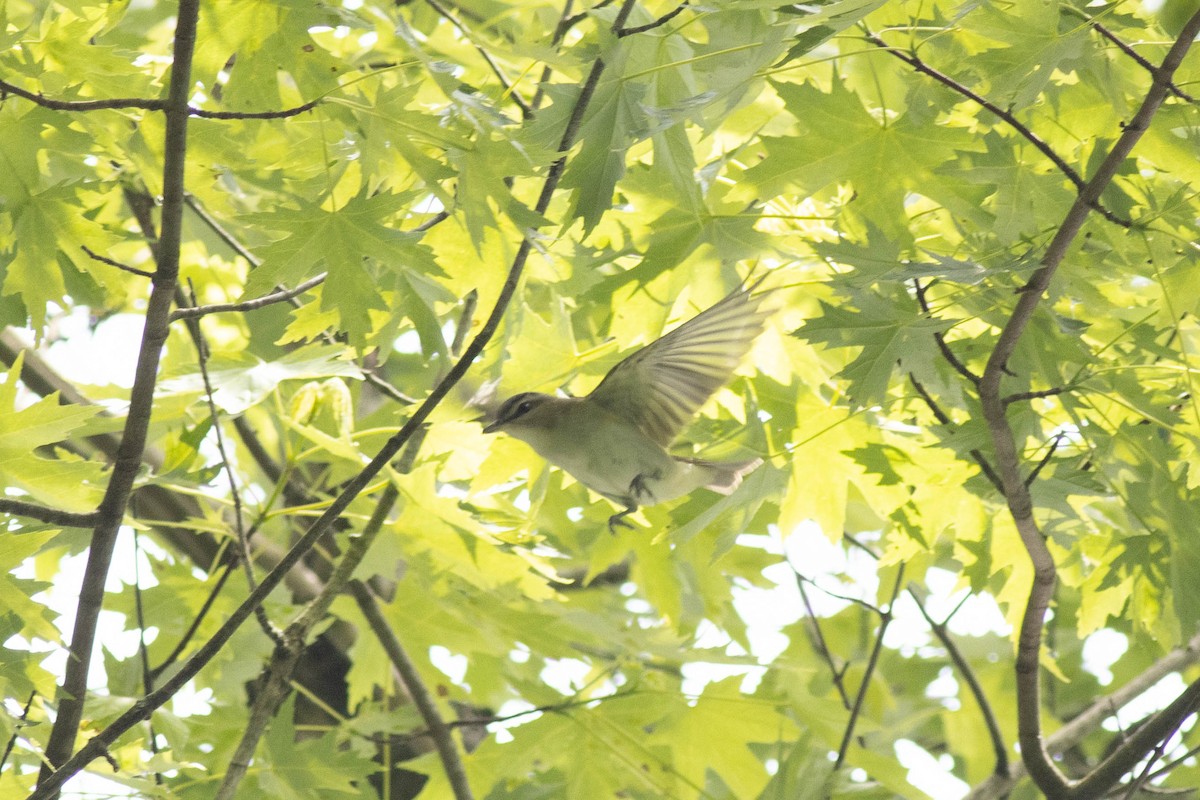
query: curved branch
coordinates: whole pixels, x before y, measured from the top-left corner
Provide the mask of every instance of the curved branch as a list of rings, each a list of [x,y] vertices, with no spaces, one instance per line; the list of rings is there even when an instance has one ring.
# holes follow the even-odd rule
[[[1012,428],[1007,419],[1000,384],[1010,358],[1068,250],[1080,232],[1090,210],[1147,129],[1150,122],[1169,93],[1170,81],[1200,30],[1200,11],[1187,22],[1158,70],[1143,103],[1090,180],[1081,189],[1043,257],[1042,262],[1020,294],[1012,314],[1002,330],[982,376],[979,389],[982,410],[996,453],[997,467],[1010,513],[1034,568],[1033,583],[1020,628],[1017,659],[1018,731],[1023,760],[1037,786],[1051,798],[1070,796],[1070,783],[1049,758],[1042,741],[1039,662],[1043,626],[1056,584],[1056,566],[1035,519],[1031,495],[1020,472],[1020,460]],[[1105,773],[1105,778],[1114,781],[1121,776]],[[1120,751],[1130,753],[1128,741]]]
[[[165,703],[202,669],[226,644],[241,625],[284,578],[292,567],[315,546],[346,509],[421,428],[428,417],[466,373],[496,332],[514,295],[532,248],[531,235],[526,235],[519,246],[491,313],[462,355],[409,418],[359,474],[346,483],[342,492],[230,615],[217,631],[159,688],[143,697],[92,738],[77,752],[51,774],[42,777],[29,800],[47,800],[56,795],[63,783],[97,758],[103,757],[108,747],[123,733],[150,716],[153,711]],[[606,66],[603,59],[596,59],[585,80],[559,143],[559,157],[549,169],[535,209],[538,215],[545,215],[565,167],[567,153],[575,142],[585,113]],[[624,24],[636,0],[625,0],[614,21],[614,28]],[[197,0],[182,0],[187,5]]]
[[[1059,754],[1075,747],[1100,726],[1102,722],[1140,696],[1168,675],[1181,671],[1200,662],[1200,633],[1183,646],[1160,659],[1111,694],[1098,699],[1047,738],[1046,749],[1053,754]],[[994,800],[1008,795],[1018,782],[1029,774],[1023,762],[1011,763],[1008,773],[1004,775],[994,775],[973,789],[964,800]]]
[[[1007,775],[1009,771],[1009,763],[1007,747],[994,712],[985,692],[972,668],[951,636],[947,624],[948,620],[939,623],[933,620],[919,594],[919,590],[910,585],[908,590],[918,609],[935,635],[945,648],[950,659],[966,683],[979,708],[992,743],[995,759],[994,775]]]

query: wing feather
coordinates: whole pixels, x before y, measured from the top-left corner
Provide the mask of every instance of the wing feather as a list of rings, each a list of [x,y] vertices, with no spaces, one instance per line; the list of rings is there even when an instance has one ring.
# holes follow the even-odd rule
[[[677,436],[709,398],[727,382],[763,328],[768,313],[760,308],[764,292],[752,297],[751,292],[759,285],[760,281],[750,286],[743,285],[711,307],[616,365],[588,397],[617,416],[630,420],[651,439],[665,447]]]

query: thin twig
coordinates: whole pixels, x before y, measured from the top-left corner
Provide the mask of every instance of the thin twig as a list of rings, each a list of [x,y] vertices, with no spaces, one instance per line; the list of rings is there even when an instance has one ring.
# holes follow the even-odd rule
[[[172,650],[159,665],[151,670],[151,677],[155,679],[176,662],[196,634],[232,572],[235,563],[229,561],[225,565],[202,605],[191,621],[188,628]]]
[[[244,514],[237,479],[225,445],[220,416],[213,396],[214,392],[208,371],[208,347],[206,339],[197,324],[195,328],[194,344],[197,354],[198,365],[205,391],[206,400],[219,457],[229,483],[234,516],[234,526],[239,549],[239,560],[247,580],[249,590],[253,591],[256,585],[252,555],[244,523]],[[270,620],[264,607],[260,606],[255,609],[255,616],[262,630],[275,644],[278,649],[286,646],[281,632]],[[196,308],[196,299],[194,287],[189,278],[189,289],[191,294],[192,308]]]
[[[940,424],[944,426],[953,427],[954,423],[914,374],[910,372],[909,377],[911,383]],[[999,476],[990,462],[980,449],[974,448],[967,452],[975,461],[985,476],[997,491],[1003,491]]]
[[[835,771],[841,767],[845,760],[854,729],[863,707],[867,691],[880,656],[886,631],[892,621],[895,602],[901,589],[906,565],[900,563],[890,602],[886,610],[879,610],[880,618],[879,630],[848,720],[838,752],[834,767]]]
[[[315,545],[347,508],[423,425],[428,417],[466,373],[497,331],[517,288],[532,249],[531,234],[523,237],[489,316],[461,356],[401,427],[362,470],[345,484],[342,491],[248,596],[229,615],[223,624],[172,676],[153,692],[143,697],[93,737],[51,774],[41,778],[30,800],[47,800],[56,796],[63,783],[106,752],[106,748],[120,736],[166,702],[214,658],[253,611]],[[559,142],[559,157],[550,167],[534,210],[539,215],[545,216],[566,165],[567,155],[577,138],[584,116],[606,67],[605,61],[599,57],[594,62],[582,86]],[[625,0],[614,21],[614,28],[624,25],[636,0]],[[181,0],[180,21],[192,12],[196,0]],[[189,71],[174,70],[172,85]],[[169,241],[165,224],[162,242]],[[164,309],[163,323],[168,319]]]
[[[992,743],[995,756],[994,774],[1004,775],[1008,773],[1009,766],[1007,748],[996,717],[987,696],[974,671],[951,636],[948,627],[949,619],[961,608],[961,604],[941,623],[934,621],[925,606],[916,587],[909,585],[908,591],[930,628],[946,650],[952,662],[967,685],[981,712]]]
[[[183,319],[192,319],[216,313],[231,312],[244,312],[260,309],[278,303],[287,301],[323,283],[328,273],[322,273],[290,289],[281,290],[250,300],[235,303],[215,304],[202,306],[198,305],[178,309],[171,314],[171,322]]]
[[[250,765],[259,741],[291,691],[291,679],[310,633],[316,625],[325,618],[334,599],[342,592],[355,570],[359,567],[391,512],[399,495],[394,483],[389,482],[377,502],[371,517],[359,535],[351,538],[349,546],[320,593],[288,627],[280,639],[258,682],[256,697],[242,737],[231,758],[221,784],[214,796],[214,800],[230,800],[235,794]],[[396,466],[397,472],[404,473],[411,471],[425,434],[424,427],[410,438]]]
[[[1003,402],[1007,405],[1016,402],[1056,396],[1070,391],[1075,387],[1069,386],[1064,386],[1041,390],[1020,392],[1007,395],[1003,398]]]
[[[816,615],[805,588],[806,580],[797,572],[793,570],[795,575],[798,588],[814,633],[818,653],[826,662],[829,667],[833,680],[845,709],[850,710],[850,701],[844,685],[843,675],[834,662],[833,657],[823,634],[818,617]]]
[[[934,331],[933,336],[938,347],[944,358],[951,367],[976,387],[981,379],[963,363],[952,350],[946,341],[944,334],[940,331]],[[932,318],[932,313],[928,303],[926,294],[928,287],[923,287],[918,279],[914,278],[913,283],[917,300],[922,311],[927,316]]]
[[[511,99],[521,112],[522,118],[527,120],[533,117],[533,110],[518,94],[514,85],[484,47],[476,42],[472,31],[468,28],[452,13],[436,0],[426,0],[424,1],[440,15],[451,23],[473,47],[499,81],[503,90],[503,94]]]
[[[51,508],[34,503],[8,498],[0,498],[0,513],[4,513],[31,518],[48,524],[66,527],[88,528],[94,526],[100,518],[99,511],[85,512],[72,512]]]
[[[189,113],[193,116],[201,118],[221,120],[260,119],[264,120],[288,118],[310,111],[322,102],[323,98],[310,101],[291,108],[273,111],[250,112],[214,111],[189,107]]]
[[[364,583],[355,579],[349,583],[349,589],[377,639],[381,642],[393,666],[400,675],[406,689],[424,722],[445,769],[456,800],[465,800],[473,796],[455,743],[450,733],[450,729],[442,718],[432,694],[422,678],[418,669],[406,652],[382,612],[374,595]]]
[[[574,0],[565,0],[558,22],[552,34],[550,45],[551,49],[556,48],[562,41],[564,36],[573,24],[571,14]],[[534,94],[529,104],[534,111],[538,110],[544,97],[552,72],[550,65],[546,64],[543,68],[541,76]],[[583,15],[576,18],[577,22]]]
[[[163,345],[169,333],[169,315],[178,280],[182,234],[182,215],[189,116],[187,102],[192,86],[192,62],[196,41],[199,0],[180,0],[178,5],[169,89],[164,105],[166,120],[163,147],[163,197],[157,267],[146,309],[144,325],[123,433],[106,492],[98,509],[100,516],[92,535],[80,590],[64,676],[56,694],[57,714],[49,736],[35,794],[42,798],[57,798],[62,781],[56,768],[69,761],[82,724],[92,654],[97,638],[97,623],[103,604],[105,586],[116,540],[146,448]],[[104,754],[107,743],[98,747],[93,758]]]
[[[0,98],[7,94],[12,94],[31,101],[38,105],[48,109],[64,111],[81,111],[135,108],[147,110],[165,110],[169,101],[151,98],[112,98],[96,100],[83,100],[71,101],[57,100],[46,97],[40,93],[27,90],[6,81],[0,79]]]
[[[151,98],[113,98],[93,100],[58,100],[22,88],[0,79],[0,96],[11,94],[27,99],[42,107],[54,110],[79,112],[99,110],[139,109],[151,111],[166,111],[170,105],[170,100]],[[299,115],[316,107],[323,99],[317,99],[292,108],[274,111],[250,112],[215,111],[186,106],[188,116],[212,119],[230,120],[235,119],[277,119]]]
[[[564,29],[568,29],[583,20],[593,12],[612,4],[615,0],[601,0],[586,11],[577,14],[566,19]]]
[[[1074,186],[1078,192],[1082,192],[1085,185],[1084,179],[1041,138],[1009,112],[983,97],[949,76],[928,65],[914,53],[906,52],[887,44],[876,34],[866,30],[865,37],[868,41],[908,64],[915,70],[928,76],[979,105],[1003,121],[1015,130],[1053,163]],[[1096,211],[1109,221],[1126,228],[1131,228],[1133,223],[1116,215],[1101,205],[1098,196],[1086,199],[1087,206]]]
[[[259,268],[261,261],[200,204],[193,195],[187,195],[184,200],[188,207],[228,246],[238,255],[247,261],[251,269]],[[363,368],[364,378],[383,394],[399,403],[406,405],[416,404],[417,400],[403,393],[380,376],[372,369]],[[447,212],[441,212],[414,230],[426,230],[447,217],[440,216]],[[336,339],[327,330],[321,334],[323,340],[331,344],[336,344]],[[300,308],[302,304],[293,296],[284,299],[296,308]],[[281,287],[277,287],[277,291],[286,291]]]
[[[619,29],[616,33],[618,37],[623,37],[645,32],[662,26],[680,14],[683,10],[689,6],[690,0],[684,0],[681,4],[671,11],[661,16],[652,22],[639,26]]]
[[[1052,438],[1049,444],[1047,452],[1027,477],[1024,482],[1026,487],[1031,486],[1044,467],[1048,465],[1059,445],[1065,438],[1065,434],[1059,433]]]
[[[12,733],[6,745],[3,753],[0,757],[0,771],[2,771],[5,764],[14,747],[20,732],[26,721],[32,705],[37,695],[37,691],[33,689],[19,717]]]
[[[1156,73],[1157,69],[1152,63],[1138,53],[1134,47],[1123,40],[1101,23],[1080,9],[1065,3],[1059,7],[1061,11],[1072,14],[1083,20],[1103,37],[1107,39],[1144,69],[1152,75]],[[1182,90],[1172,82],[1168,82],[1168,88],[1172,94],[1188,102],[1195,103],[1197,99]]]
[[[153,678],[150,667],[147,643],[145,638],[146,624],[140,574],[140,564],[142,552],[140,545],[140,536],[137,526],[133,526],[134,560],[133,558],[134,582],[135,615],[138,631],[138,651],[143,684],[142,691],[147,693],[153,690]],[[154,754],[159,753],[157,738],[152,719],[148,724],[147,739],[149,751]],[[156,770],[154,776],[156,785],[161,785],[163,781],[162,773]]]
[[[116,268],[123,271],[146,278],[154,278],[154,273],[127,265],[123,263],[97,253],[92,250],[86,245],[81,245],[81,249],[91,258],[99,262]]]

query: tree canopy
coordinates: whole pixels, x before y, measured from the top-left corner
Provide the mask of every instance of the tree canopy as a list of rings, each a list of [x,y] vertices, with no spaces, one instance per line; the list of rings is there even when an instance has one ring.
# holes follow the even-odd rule
[[[1200,352],[1200,124],[1197,2],[846,0],[787,5],[775,0],[399,0],[395,2],[6,0],[0,7],[0,551],[2,796],[49,798],[93,788],[157,798],[584,798],[1101,797],[1199,786],[1200,657],[1200,408],[1192,365]],[[766,461],[727,498],[705,490],[631,515],[634,530],[608,531],[612,505],[510,437],[483,435],[479,419],[496,399],[527,390],[584,395],[622,358],[714,303],[753,274],[773,314],[747,361],[677,443],[685,456]]]

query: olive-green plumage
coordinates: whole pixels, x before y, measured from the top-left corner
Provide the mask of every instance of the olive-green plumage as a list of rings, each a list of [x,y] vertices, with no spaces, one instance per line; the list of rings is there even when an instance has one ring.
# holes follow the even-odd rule
[[[666,449],[706,402],[728,380],[761,331],[768,313],[760,308],[763,294],[751,295],[757,284],[740,288],[679,327],[618,363],[591,393],[581,398],[557,397],[530,391],[507,399],[485,432],[504,432],[528,443],[537,453],[601,495],[626,507],[609,519],[609,526],[627,525],[622,518],[641,506],[667,501],[704,487],[727,494],[737,487],[742,477],[761,464],[761,459],[736,462],[716,462],[673,456]]]

